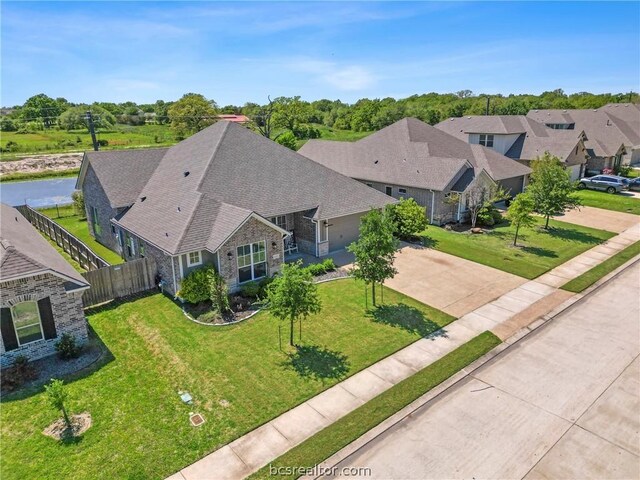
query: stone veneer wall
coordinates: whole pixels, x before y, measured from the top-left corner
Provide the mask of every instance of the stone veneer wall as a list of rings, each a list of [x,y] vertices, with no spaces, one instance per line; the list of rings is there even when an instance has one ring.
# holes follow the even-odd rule
[[[51,274],[46,274],[5,282],[0,283],[0,307],[7,308],[24,301],[37,301],[49,296],[55,324],[58,338],[64,333],[69,333],[75,336],[79,344],[86,343],[88,336],[82,301],[82,292],[66,293],[64,286],[64,280]],[[56,353],[54,345],[58,339],[43,339],[5,352],[4,341],[0,342],[0,366],[5,367],[11,364],[16,356],[24,355],[33,360]]]
[[[316,256],[316,224],[309,219],[304,217],[304,212],[297,212],[293,214],[293,227],[295,238],[299,251]]]
[[[117,240],[111,229],[111,225],[110,220],[116,216],[117,210],[111,207],[110,203],[91,165],[89,165],[86,174],[82,189],[84,197],[87,220],[87,224],[91,235],[99,242],[114,251],[118,252],[118,247]],[[98,219],[101,230],[101,235],[96,235],[93,225],[93,220],[91,212],[91,207],[95,207],[98,211]]]
[[[265,241],[267,266],[267,274],[270,276],[274,275],[279,270],[284,258],[284,249],[281,233],[276,230],[253,218],[252,218],[244,225],[218,249],[219,254],[220,268],[219,272],[226,281],[230,291],[237,289],[238,285],[237,247],[263,240]],[[233,254],[229,257],[228,252]],[[271,245],[275,242],[276,246]]]

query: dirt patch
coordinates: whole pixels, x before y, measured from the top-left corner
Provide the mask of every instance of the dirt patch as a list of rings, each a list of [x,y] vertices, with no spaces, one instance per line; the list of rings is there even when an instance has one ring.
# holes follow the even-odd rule
[[[36,155],[25,157],[18,160],[0,162],[0,175],[15,173],[34,173],[44,171],[64,171],[79,168],[83,157],[83,153],[67,153],[63,154],[58,154]]]
[[[68,440],[80,437],[85,432],[92,426],[92,418],[89,412],[83,412],[83,413],[72,415],[70,419],[72,427],[68,428],[63,418],[60,418],[44,429],[42,433],[47,436],[51,437],[58,441],[63,440]]]

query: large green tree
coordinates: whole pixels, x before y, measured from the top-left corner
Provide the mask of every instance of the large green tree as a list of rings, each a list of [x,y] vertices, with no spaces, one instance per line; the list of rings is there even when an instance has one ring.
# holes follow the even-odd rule
[[[187,93],[179,100],[174,103],[168,110],[168,116],[171,122],[171,127],[177,136],[183,138],[198,132],[216,121],[217,109],[215,102],[208,100],[201,94]]]
[[[520,193],[512,200],[508,208],[506,216],[515,228],[515,232],[513,244],[516,247],[520,228],[523,227],[532,227],[535,223],[535,217],[533,216],[534,206],[534,202],[530,195],[526,193]]]
[[[28,99],[21,108],[19,112],[19,118],[24,121],[34,121],[41,122],[45,128],[48,128],[55,124],[57,118],[64,110],[64,104],[42,93],[33,96]]]
[[[402,198],[398,204],[390,205],[388,208],[389,214],[394,223],[396,232],[399,237],[403,239],[410,239],[418,233],[422,231],[427,227],[428,223],[426,215],[426,208],[419,205],[413,198],[406,199]]]
[[[88,128],[88,124],[86,118],[86,112],[91,110],[93,120],[95,127],[105,130],[112,129],[116,122],[116,117],[107,110],[96,105],[91,106],[85,105],[81,105],[67,109],[58,119],[60,127],[69,130]]]
[[[373,305],[376,306],[375,283],[381,284],[386,280],[394,277],[397,272],[393,265],[398,244],[394,236],[394,223],[388,212],[375,209],[361,217],[359,236],[358,240],[349,245],[346,249],[355,255],[354,267],[352,271],[353,276],[372,286]]]
[[[549,220],[551,216],[561,214],[566,210],[576,208],[582,204],[575,193],[576,187],[570,179],[570,174],[564,167],[558,157],[552,155],[547,151],[543,156],[534,161],[532,165],[533,171],[530,178],[530,183],[526,190],[533,200],[535,211],[545,217],[544,229],[548,229]]]
[[[302,268],[302,261],[291,263],[283,264],[280,273],[268,287],[267,293],[270,311],[277,318],[284,321],[288,320],[290,324],[290,345],[294,347],[294,325],[297,320],[301,321],[311,314],[320,312],[321,304],[316,285],[313,281],[311,273],[307,270]]]

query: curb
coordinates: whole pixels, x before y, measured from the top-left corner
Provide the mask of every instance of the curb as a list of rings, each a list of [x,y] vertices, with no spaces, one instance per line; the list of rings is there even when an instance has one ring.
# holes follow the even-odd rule
[[[528,326],[522,328],[506,339],[499,345],[414,401],[383,421],[360,437],[334,454],[324,461],[315,466],[315,470],[319,471],[330,472],[332,468],[345,459],[368,444],[380,435],[405,419],[430,402],[436,399],[458,384],[465,380],[479,369],[499,355],[538,330],[561,313],[571,308],[577,303],[619,275],[630,266],[640,261],[640,254],[616,269],[580,293],[574,295],[551,311],[533,322]],[[300,476],[301,479],[309,480],[321,478],[323,475]]]

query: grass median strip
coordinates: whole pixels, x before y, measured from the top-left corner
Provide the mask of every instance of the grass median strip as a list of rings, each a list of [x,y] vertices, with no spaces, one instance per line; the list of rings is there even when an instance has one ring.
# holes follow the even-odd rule
[[[277,479],[297,478],[305,467],[313,467],[326,459],[377,425],[456,373],[501,343],[497,336],[488,331],[481,334],[410,377],[404,380],[316,434],[249,477],[254,480],[268,478],[273,478],[272,472],[277,471]]]
[[[640,253],[640,241],[632,244],[608,259],[581,275],[570,281],[561,287],[562,289],[576,293],[581,292],[596,282]]]
[[[0,176],[0,182],[6,183],[7,182],[13,182],[33,180],[40,180],[58,178],[74,177],[78,175],[79,167],[67,170],[47,170],[35,172],[17,172],[4,174]]]

